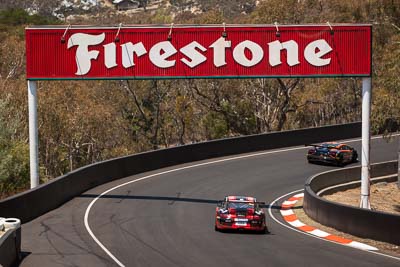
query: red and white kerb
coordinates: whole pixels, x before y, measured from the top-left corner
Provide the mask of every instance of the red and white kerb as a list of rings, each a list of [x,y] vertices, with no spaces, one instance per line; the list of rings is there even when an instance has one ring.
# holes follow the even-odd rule
[[[334,242],[364,250],[379,250],[375,247],[371,246],[334,235],[328,233],[311,226],[309,226],[301,222],[293,211],[292,209],[298,201],[304,197],[304,193],[294,195],[287,200],[282,203],[280,211],[285,221],[289,224],[306,233]]]

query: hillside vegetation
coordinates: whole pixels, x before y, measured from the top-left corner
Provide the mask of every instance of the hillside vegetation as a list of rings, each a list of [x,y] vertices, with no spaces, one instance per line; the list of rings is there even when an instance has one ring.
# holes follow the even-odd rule
[[[269,79],[112,81],[48,81],[38,82],[38,96],[40,177],[43,182],[85,165],[114,157],[150,150],[233,136],[245,135],[358,121],[361,119],[361,79],[347,78],[343,79]],[[220,1],[208,0],[188,1],[182,0],[166,1],[158,8],[131,14],[100,6],[86,11],[80,10],[80,16],[66,16],[78,11],[64,8],[64,19],[56,19],[54,10],[60,10],[60,1],[40,0],[34,1],[4,0],[0,6],[0,199],[29,188],[29,166],[27,88],[25,73],[25,56],[24,27],[34,24],[82,24],[105,25],[152,23],[199,24],[222,23],[247,23],[270,24],[276,21],[282,24],[323,23],[373,23],[373,131],[381,132],[400,123],[400,0],[345,1],[339,0],[310,0]],[[189,11],[191,5],[198,7],[196,12]]]

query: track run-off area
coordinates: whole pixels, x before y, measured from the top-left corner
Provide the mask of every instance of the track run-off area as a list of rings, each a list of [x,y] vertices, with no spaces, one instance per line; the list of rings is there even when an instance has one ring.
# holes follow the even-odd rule
[[[20,266],[336,266],[399,266],[400,262],[398,259],[330,242],[304,234],[289,227],[280,214],[280,208],[286,194],[303,189],[306,179],[312,175],[339,167],[308,164],[306,158],[307,147],[301,146],[239,155],[185,164],[120,179],[91,189],[56,209],[22,226],[22,250],[25,256]],[[223,233],[214,231],[215,208],[218,201],[227,195],[245,195],[254,196],[269,205],[266,219],[270,234],[265,235],[242,232]],[[380,137],[373,137],[371,141],[371,163],[397,159],[397,139],[388,142]],[[348,140],[347,142],[361,152],[361,140]],[[355,163],[347,166],[353,166],[361,164]]]

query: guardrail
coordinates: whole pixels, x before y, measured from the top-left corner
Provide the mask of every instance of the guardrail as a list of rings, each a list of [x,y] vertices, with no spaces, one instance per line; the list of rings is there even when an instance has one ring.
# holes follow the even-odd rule
[[[306,214],[319,223],[356,236],[373,239],[400,245],[400,233],[399,229],[400,223],[400,216],[388,213],[368,210],[333,202],[321,197],[316,193],[331,186],[340,185],[341,190],[354,187],[354,184],[341,185],[354,181],[360,180],[361,166],[330,171],[318,174],[308,179],[305,185],[303,207]],[[371,165],[371,177],[378,177],[390,175],[397,173],[397,161],[381,163]]]
[[[121,178],[145,172],[175,165],[213,158],[271,149],[301,145],[308,143],[359,137],[361,133],[361,122],[346,124],[279,132],[217,140],[142,153],[101,162],[83,167],[35,188],[22,193],[0,201],[0,216],[5,217],[13,217],[18,218],[25,223],[59,206],[93,187]]]

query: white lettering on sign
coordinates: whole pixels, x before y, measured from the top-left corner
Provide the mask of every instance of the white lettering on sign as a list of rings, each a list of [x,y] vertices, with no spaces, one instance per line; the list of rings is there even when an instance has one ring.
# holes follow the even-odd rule
[[[295,41],[291,40],[286,42],[281,43],[281,42],[277,40],[278,41],[271,42],[267,45],[269,45],[269,62],[272,67],[282,64],[281,59],[281,50],[285,49],[287,52],[287,64],[290,66],[294,66],[298,64],[300,64],[298,54],[298,45]]]
[[[169,41],[162,41],[153,45],[148,52],[142,42],[134,44],[130,42],[120,45],[122,66],[125,68],[130,68],[135,66],[134,57],[138,58],[147,54],[151,63],[160,68],[170,68],[176,66],[176,59],[170,58],[179,52]],[[68,49],[77,46],[75,58],[76,58],[77,70],[76,75],[85,75],[91,70],[92,60],[97,60],[100,51],[94,50],[89,50],[89,46],[93,46],[101,44],[105,38],[105,33],[97,35],[93,35],[81,33],[75,33],[68,40]],[[286,52],[286,63],[290,66],[294,66],[300,64],[299,57],[299,48],[297,42],[290,40],[283,42],[277,40],[268,43],[268,62],[270,66],[274,67],[282,64],[281,57],[281,53]],[[232,52],[233,60],[242,66],[247,67],[252,67],[261,62],[264,57],[264,49],[258,44],[249,40],[244,40],[235,46]],[[322,58],[333,50],[324,38],[310,42],[305,48],[303,54],[306,61],[313,66],[318,67],[329,65],[331,61],[330,57]],[[204,53],[208,50],[195,40],[178,50],[183,56],[180,61],[191,68],[193,68],[208,60]],[[221,37],[209,46],[213,51],[213,62],[215,67],[219,68],[227,65],[226,58],[227,48],[231,48],[231,42]],[[104,45],[104,66],[109,69],[118,66],[117,59],[117,45],[113,42]],[[246,55],[246,49],[250,54],[250,59]]]
[[[130,42],[129,42],[122,45],[121,44],[122,54],[122,64],[124,68],[128,68],[133,66],[135,65],[134,60],[134,55],[136,52],[137,57],[144,56],[147,52],[142,42],[138,43],[134,45]]]
[[[149,57],[152,63],[157,66],[161,68],[167,68],[171,67],[175,65],[175,60],[167,60],[170,56],[174,55],[177,51],[173,45],[168,41],[164,41],[156,44],[150,49],[150,52]]]
[[[104,45],[103,46],[105,51],[104,56],[104,60],[106,68],[112,68],[117,66],[116,59],[116,47],[115,42]]]
[[[259,63],[262,59],[264,55],[264,52],[261,46],[251,41],[246,40],[240,43],[234,48],[233,52],[233,56],[237,63],[241,65],[246,67],[250,67],[255,65]],[[249,49],[252,55],[252,59],[250,61],[245,55],[245,49]]]
[[[76,60],[78,71],[74,74],[79,75],[84,75],[88,73],[91,67],[91,60],[98,58],[99,51],[88,51],[88,47],[93,45],[97,45],[103,42],[105,38],[105,34],[103,33],[99,35],[93,35],[81,33],[76,33],[71,36],[68,41],[67,45],[68,49],[74,46],[78,46],[76,53]]]
[[[217,67],[221,67],[227,64],[225,58],[226,53],[225,52],[226,48],[230,48],[231,46],[231,41],[226,41],[225,38],[221,37],[211,45],[209,46],[214,49],[214,65]]]
[[[332,51],[332,49],[326,41],[322,39],[314,41],[307,45],[304,52],[305,59],[311,64],[315,66],[324,66],[329,64],[331,60],[330,58],[324,59],[320,58],[323,56]],[[318,52],[316,52],[317,50],[318,48]]]
[[[202,45],[195,41],[193,41],[193,42],[186,46],[180,49],[180,52],[186,56],[190,59],[190,61],[185,58],[182,58],[181,61],[190,67],[193,68],[198,65],[206,61],[207,59],[205,56],[196,50],[197,49],[202,50],[200,51],[205,52],[207,49],[202,46]]]

